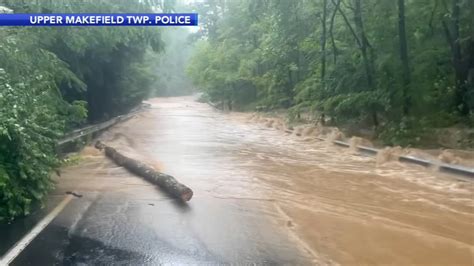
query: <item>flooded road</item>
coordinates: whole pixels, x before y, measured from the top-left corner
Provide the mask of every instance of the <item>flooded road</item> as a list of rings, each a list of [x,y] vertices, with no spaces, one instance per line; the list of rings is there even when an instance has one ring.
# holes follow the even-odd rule
[[[189,97],[150,100],[151,109],[103,134],[101,140],[134,158],[142,160],[175,177],[194,190],[194,197],[188,205],[179,205],[152,186],[105,159],[103,155],[92,149],[85,149],[83,163],[65,170],[56,192],[60,194],[72,188],[85,196],[72,205],[49,229],[49,234],[67,236],[68,240],[56,244],[61,252],[56,252],[49,262],[61,260],[62,264],[101,264],[113,261],[135,264],[192,263],[335,264],[452,265],[473,265],[474,245],[474,187],[471,181],[461,180],[421,167],[402,164],[396,161],[380,161],[311,137],[297,137],[252,121],[248,114],[226,114],[218,112],[205,104],[195,102]],[[35,248],[41,250],[41,240],[50,239],[44,234],[18,261],[18,266],[35,258]]]

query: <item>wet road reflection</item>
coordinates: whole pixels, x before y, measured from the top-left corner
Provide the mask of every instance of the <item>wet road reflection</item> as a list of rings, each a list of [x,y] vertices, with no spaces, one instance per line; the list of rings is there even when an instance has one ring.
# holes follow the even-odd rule
[[[100,139],[130,156],[144,161],[176,177],[194,190],[195,195],[188,206],[178,205],[155,188],[111,163],[95,150],[85,149],[83,164],[65,170],[58,191],[74,188],[85,195],[83,202],[91,202],[82,210],[67,210],[76,213],[77,220],[64,222],[70,240],[56,256],[66,263],[102,263],[116,259],[143,264],[170,263],[216,263],[221,262],[296,264],[378,264],[473,265],[474,247],[474,207],[472,182],[460,180],[417,166],[409,166],[396,162],[377,162],[375,158],[367,157],[316,139],[293,136],[249,120],[248,114],[223,114],[188,97],[150,100],[151,109],[105,133]]]

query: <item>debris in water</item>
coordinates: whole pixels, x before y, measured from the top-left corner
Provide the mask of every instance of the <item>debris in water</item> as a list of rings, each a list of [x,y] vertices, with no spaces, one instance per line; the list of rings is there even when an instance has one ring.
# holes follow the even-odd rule
[[[139,161],[125,156],[120,153],[113,148],[102,143],[99,140],[95,145],[96,148],[100,150],[104,149],[106,156],[113,160],[117,165],[122,166],[131,172],[144,178],[148,181],[152,183],[157,185],[164,190],[170,195],[183,201],[189,201],[193,195],[193,191],[188,187],[183,184],[179,183],[175,178],[171,176],[157,171],[153,168]]]
[[[75,196],[73,197],[81,198],[84,196],[82,195],[71,191],[67,191],[66,194],[71,195]]]

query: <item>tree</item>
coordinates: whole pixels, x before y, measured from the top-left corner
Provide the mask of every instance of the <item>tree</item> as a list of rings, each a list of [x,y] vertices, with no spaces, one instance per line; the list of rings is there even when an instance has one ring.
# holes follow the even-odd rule
[[[200,35],[196,36],[200,41],[188,68],[190,76],[196,86],[211,95],[211,100],[220,101],[245,95],[239,102],[232,100],[237,107],[257,106],[259,110],[288,108],[291,117],[297,117],[300,112],[308,112],[318,116],[325,115],[328,122],[334,125],[373,128],[377,135],[389,144],[416,144],[416,137],[431,127],[444,127],[462,124],[473,125],[472,109],[474,105],[474,22],[474,2],[459,0],[423,0],[411,1],[373,0],[255,1],[245,0],[227,1],[225,8],[211,0],[199,4],[206,7],[204,14],[210,14]],[[245,88],[256,92],[247,94]]]
[[[408,49],[406,33],[405,18],[405,0],[398,0],[398,8],[399,30],[400,54],[400,58],[402,62],[403,74],[403,89],[402,87],[403,93],[403,111],[404,115],[409,115],[410,102],[411,102],[409,94],[410,76]]]
[[[455,98],[455,102],[460,114],[464,116],[468,115],[470,110],[467,96],[468,92],[468,77],[470,68],[469,63],[470,55],[463,56],[462,39],[460,32],[461,12],[461,0],[451,0],[451,8],[449,16],[449,19],[443,19],[442,21],[446,36],[446,38],[451,48],[453,69],[455,73],[455,85],[456,89]],[[445,7],[448,5],[443,1]]]

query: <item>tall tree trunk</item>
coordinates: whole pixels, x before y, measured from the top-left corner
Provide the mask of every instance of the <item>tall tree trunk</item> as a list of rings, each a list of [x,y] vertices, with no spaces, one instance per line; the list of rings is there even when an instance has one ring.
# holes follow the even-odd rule
[[[369,88],[374,89],[373,74],[371,70],[371,63],[369,59],[368,52],[368,48],[369,44],[365,34],[364,25],[363,27],[362,11],[361,0],[354,0],[355,7],[354,10],[354,20],[355,24],[356,32],[360,41],[360,47],[366,73],[367,81]]]
[[[466,95],[466,89],[467,73],[462,61],[462,50],[460,40],[460,14],[461,10],[460,5],[460,0],[452,0],[452,27],[453,49],[453,63],[455,68],[456,76],[456,102],[460,109],[461,115],[467,115],[469,111],[467,103],[465,99]]]
[[[368,50],[370,45],[366,36],[362,16],[362,9],[361,0],[354,0],[354,18],[356,33],[358,36],[360,47],[367,79],[367,84],[370,90],[375,90],[375,86],[373,74],[374,74],[373,68],[372,55],[369,59]],[[377,112],[375,106],[371,106],[371,113],[372,121],[375,127],[379,125]]]
[[[327,32],[327,0],[323,0],[323,11],[322,22],[321,49],[321,71],[320,75],[322,87],[324,90],[326,87],[326,54]],[[322,125],[324,125],[325,115],[324,110],[321,115],[320,120],[322,121]]]
[[[326,83],[325,84],[326,76],[326,53],[327,33],[327,28],[326,24],[327,18],[327,0],[323,0],[323,8],[322,25],[321,46],[321,81],[323,85],[323,89],[325,87]]]
[[[295,55],[297,68],[298,68],[296,72],[296,80],[294,85],[293,83],[293,88],[301,79],[301,74],[303,70],[303,68],[301,62],[300,49],[299,45],[300,46],[299,42],[296,42],[294,48],[295,46]],[[295,12],[294,11],[295,21],[296,25],[300,25],[299,12],[298,14],[299,8],[298,4],[295,0],[294,4],[294,8]],[[299,29],[296,33],[296,40],[300,40],[301,31],[300,33]]]
[[[335,0],[331,0],[343,18],[344,21],[354,38],[361,52],[361,53],[366,74],[367,84],[370,90],[375,90],[375,87],[373,79],[373,68],[371,67],[373,64],[373,55],[370,60],[368,54],[368,49],[370,45],[365,34],[363,24],[362,13],[361,0],[354,0],[355,8],[352,9],[354,13],[354,20],[356,29],[353,28],[348,18],[344,12],[341,8],[340,5],[336,4]],[[374,105],[372,108],[371,114],[374,126],[378,127],[378,118],[377,111]]]
[[[468,68],[467,60],[463,61],[462,50],[460,39],[461,39],[460,32],[460,22],[461,6],[460,8],[461,0],[452,0],[452,5],[451,18],[448,24],[444,19],[443,24],[447,39],[450,45],[452,54],[452,60],[453,66],[455,73],[455,85],[456,89],[455,94],[455,105],[457,109],[461,115],[466,116],[469,114],[469,106],[467,94],[467,89],[468,87],[467,82],[469,69]]]
[[[409,88],[411,79],[410,74],[408,52],[408,48],[406,35],[405,14],[405,0],[398,0],[399,35],[400,58],[402,62],[403,80],[402,96],[403,98],[403,114],[408,116],[411,103],[411,98],[409,94]]]
[[[471,15],[470,32],[470,40],[469,42],[467,52],[468,50],[468,89],[468,94],[472,95],[469,97],[474,97],[474,43],[474,15]],[[470,14],[474,14],[474,1],[470,2],[469,10]],[[470,110],[473,111],[474,106],[470,105]],[[470,99],[471,105],[474,99]]]
[[[334,36],[334,26],[335,18],[340,6],[341,0],[337,0],[337,2],[334,1],[336,0],[332,0],[333,6],[334,4],[334,9],[332,14],[331,16],[329,32],[330,32],[331,40],[333,51],[333,59],[335,65],[337,62],[337,58],[338,52]]]

